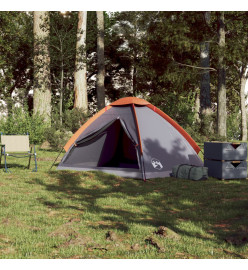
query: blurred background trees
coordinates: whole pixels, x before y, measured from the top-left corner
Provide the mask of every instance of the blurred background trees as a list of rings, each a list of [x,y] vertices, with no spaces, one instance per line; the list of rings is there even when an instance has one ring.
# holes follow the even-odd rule
[[[164,11],[144,12],[139,11],[123,12],[54,12],[48,12],[45,22],[39,22],[40,29],[46,34],[45,40],[37,39],[33,29],[37,18],[33,12],[0,12],[0,103],[2,115],[1,130],[6,129],[5,121],[9,117],[13,117],[13,110],[17,105],[31,117],[41,110],[42,105],[36,102],[35,94],[39,88],[42,94],[50,93],[52,102],[45,102],[47,112],[51,120],[50,134],[59,130],[63,133],[69,131],[73,132],[90,116],[103,106],[121,97],[134,96],[146,99],[157,106],[174,119],[197,141],[218,139],[239,140],[247,140],[247,115],[245,86],[248,76],[247,70],[248,60],[248,12],[169,12]],[[37,64],[36,48],[39,47],[39,69],[46,70],[47,78],[40,81],[37,87]],[[84,92],[85,99],[76,95],[76,77]],[[80,28],[80,15],[84,14],[83,23]],[[73,125],[69,122],[71,118],[77,124]],[[79,70],[81,75],[75,76]],[[80,99],[78,104],[75,96]],[[47,118],[41,113],[40,117]],[[81,101],[84,105],[78,106]]]

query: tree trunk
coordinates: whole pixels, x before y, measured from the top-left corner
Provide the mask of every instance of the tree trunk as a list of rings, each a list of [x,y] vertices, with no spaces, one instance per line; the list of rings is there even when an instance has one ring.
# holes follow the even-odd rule
[[[211,109],[210,88],[210,73],[209,69],[210,65],[210,56],[209,52],[210,50],[209,41],[203,41],[200,48],[201,49],[200,54],[200,64],[203,69],[201,78],[200,91],[200,102],[201,114],[203,115],[207,115],[211,113]],[[206,24],[210,25],[210,14],[212,14],[208,11],[204,13]]]
[[[200,44],[200,65],[202,68],[202,72],[200,86],[200,112],[199,116],[201,129],[202,134],[207,135],[214,132],[213,128],[213,123],[211,119],[212,110],[211,109],[210,85],[210,44],[208,40],[206,40]],[[211,12],[207,11],[204,14],[205,21],[208,26],[210,25]]]
[[[225,74],[225,64],[224,60],[225,48],[225,33],[224,16],[224,12],[222,11],[218,13],[218,43],[219,47],[218,66],[218,92],[217,113],[217,131],[218,135],[223,136],[221,137],[226,137],[226,95]]]
[[[87,88],[86,67],[86,49],[85,51],[86,43],[86,37],[87,15],[87,11],[81,11],[79,12],[78,13],[78,30],[77,34],[76,53],[75,71],[74,76],[74,91],[75,95],[74,104],[74,108],[82,109],[84,113],[88,113],[88,105]]]
[[[97,62],[98,66],[97,81],[97,105],[99,110],[105,107],[105,89],[104,85],[105,75],[104,53],[104,16],[103,11],[96,11],[97,19],[97,27],[98,31],[97,32]]]
[[[242,140],[243,141],[247,141],[247,118],[245,104],[245,88],[247,77],[246,79],[245,72],[245,67],[244,70],[241,75],[241,79],[240,94],[240,100],[241,116]]]
[[[195,96],[195,109],[194,107],[195,114],[194,118],[197,123],[201,122],[200,121],[200,116],[199,118],[200,112],[200,97],[198,89]]]
[[[63,63],[62,61],[61,70],[61,80],[60,84],[61,82],[60,89],[60,109],[59,107],[60,121],[60,122],[62,126],[63,116],[62,118],[63,110],[63,93],[64,77],[64,72]]]
[[[136,74],[137,76],[136,69],[136,65],[134,64],[132,72],[132,82],[133,96],[136,96],[137,92],[137,78]]]
[[[45,121],[49,123],[51,120],[51,89],[50,66],[49,43],[49,12],[45,11],[34,11],[34,24],[33,28],[34,36],[34,95],[33,102],[34,110],[34,114],[38,114],[44,117]]]

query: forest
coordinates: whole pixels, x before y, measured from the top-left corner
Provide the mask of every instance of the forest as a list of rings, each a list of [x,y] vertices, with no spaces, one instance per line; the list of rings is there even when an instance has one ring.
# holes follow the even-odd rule
[[[29,133],[32,143],[40,144],[47,140],[52,147],[60,148],[68,139],[87,119],[110,103],[122,97],[134,96],[142,98],[152,103],[178,122],[198,143],[208,140],[240,140],[247,141],[247,111],[245,86],[248,76],[247,70],[248,60],[248,12],[214,11],[125,11],[119,12],[85,11],[75,12],[44,11],[38,12],[0,11],[0,132],[12,134]]]
[[[154,263],[168,263],[169,259],[221,259],[221,268],[225,258],[229,268],[232,259],[248,259],[248,212],[247,145],[248,12],[244,11],[0,11],[0,135],[1,139],[0,180],[0,255],[0,265],[11,261],[5,259],[40,259],[34,260],[17,260],[19,268],[23,261],[25,270],[34,261],[54,269],[54,261],[41,259],[85,259],[80,260],[57,260],[59,269],[68,267],[67,262],[78,261],[79,267],[88,263],[86,259],[161,259],[156,261],[137,261],[137,267],[154,267]],[[90,268],[96,261],[108,269],[112,260],[90,260]],[[209,173],[212,168],[225,172],[219,176]],[[216,156],[208,157],[206,144],[212,144],[209,148]],[[61,10],[63,2],[49,1]],[[230,156],[217,158],[219,151],[225,152]],[[209,268],[218,265],[217,260],[209,266],[204,260],[204,266]],[[86,1],[77,1],[82,9],[86,7]],[[127,7],[134,8],[126,1],[120,3]],[[152,0],[151,7],[155,9],[159,6]],[[187,168],[182,176],[178,173],[180,169]],[[128,260],[130,267],[136,266],[134,261]],[[182,8],[178,1],[174,1],[176,8]],[[131,102],[116,101],[122,97]],[[69,7],[73,8],[72,1],[67,1]],[[94,1],[91,5],[102,8]],[[18,1],[22,8],[25,1]],[[188,8],[190,1],[183,1]],[[164,0],[167,9],[170,4]],[[67,152],[61,158],[63,149]],[[37,4],[45,6],[45,1]],[[192,260],[188,264],[192,270]],[[116,8],[116,2],[110,8]]]

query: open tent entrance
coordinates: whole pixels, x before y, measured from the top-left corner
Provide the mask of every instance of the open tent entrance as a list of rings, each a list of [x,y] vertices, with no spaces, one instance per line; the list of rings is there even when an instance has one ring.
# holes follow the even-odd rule
[[[126,130],[125,125],[123,121],[119,119],[117,119],[109,126],[105,130],[101,131],[106,134],[106,138],[103,146],[97,167],[106,167],[129,168],[133,168],[137,169],[139,168],[137,156],[137,153],[134,142],[130,136],[130,134],[127,135],[128,131]]]

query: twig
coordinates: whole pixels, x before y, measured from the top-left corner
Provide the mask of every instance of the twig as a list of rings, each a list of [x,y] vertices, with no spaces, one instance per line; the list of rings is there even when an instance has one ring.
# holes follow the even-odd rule
[[[179,65],[188,67],[198,69],[205,70],[214,71],[218,71],[214,68],[208,67],[202,67],[190,65],[185,64],[177,62],[174,60],[176,64],[177,63]]]

